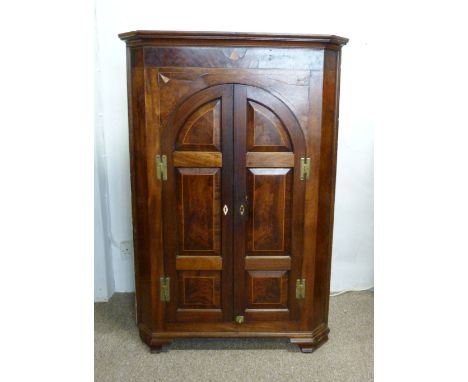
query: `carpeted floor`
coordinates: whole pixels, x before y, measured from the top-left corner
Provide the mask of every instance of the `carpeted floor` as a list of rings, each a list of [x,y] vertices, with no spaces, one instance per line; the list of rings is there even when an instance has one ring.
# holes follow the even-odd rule
[[[158,354],[151,354],[146,346],[141,342],[135,325],[134,314],[134,294],[115,294],[109,303],[95,303],[95,382],[165,381],[169,382],[214,381],[258,382],[267,381],[316,381],[320,382],[333,381],[360,382],[373,381],[373,292],[353,292],[331,298],[329,327],[331,331],[328,342],[311,354],[302,354],[297,347],[282,339],[190,340],[177,340],[170,346],[169,351]]]

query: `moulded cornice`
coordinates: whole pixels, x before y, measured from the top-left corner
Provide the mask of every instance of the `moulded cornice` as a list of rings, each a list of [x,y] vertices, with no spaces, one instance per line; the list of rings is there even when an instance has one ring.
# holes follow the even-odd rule
[[[155,45],[191,45],[214,46],[226,45],[247,46],[278,46],[301,47],[315,47],[320,46],[324,47],[339,48],[347,43],[349,39],[333,35],[305,34],[277,34],[255,33],[219,32],[200,32],[178,31],[156,31],[142,30],[140,31],[133,31],[119,34],[119,38],[125,41],[130,46]]]

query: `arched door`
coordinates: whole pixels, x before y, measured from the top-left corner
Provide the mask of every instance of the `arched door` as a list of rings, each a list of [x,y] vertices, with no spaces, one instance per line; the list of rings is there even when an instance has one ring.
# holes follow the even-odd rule
[[[194,94],[182,103],[173,114],[163,133],[162,142],[163,153],[167,156],[168,177],[163,184],[163,236],[165,274],[170,277],[171,295],[166,310],[166,321],[172,323],[191,323],[218,322],[235,326],[234,321],[243,322],[243,330],[259,330],[259,322],[271,322],[265,330],[274,328],[275,322],[283,328],[294,328],[299,318],[299,305],[296,296],[296,280],[301,278],[304,187],[299,172],[301,158],[305,156],[305,145],[302,131],[294,115],[284,103],[267,91],[251,86],[236,84],[226,84],[211,87]]]
[[[271,321],[296,321],[298,317],[298,301],[295,294],[296,280],[301,278],[303,217],[304,203],[304,182],[300,180],[299,170],[301,157],[305,157],[305,144],[302,131],[294,115],[280,100],[264,90],[255,87],[236,85],[234,89],[234,188],[236,211],[234,218],[234,258],[235,300],[234,315],[244,317],[244,322]]]
[[[232,120],[233,114],[233,85],[228,84],[210,87],[197,93],[189,98],[178,107],[164,130],[162,141],[163,154],[167,155],[167,180],[163,183],[163,238],[165,274],[170,278],[170,298],[166,310],[166,322],[216,322],[232,320],[232,278],[233,164]]]

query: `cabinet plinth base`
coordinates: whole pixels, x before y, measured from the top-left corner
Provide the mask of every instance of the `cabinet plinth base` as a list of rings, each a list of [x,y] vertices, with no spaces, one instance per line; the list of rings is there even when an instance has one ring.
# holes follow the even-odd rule
[[[290,342],[297,345],[300,349],[302,353],[312,353],[321,346],[328,340],[329,328],[323,325],[318,328],[310,338],[303,338],[305,337],[297,338],[290,338]]]
[[[163,347],[168,346],[177,338],[262,338],[289,338],[290,342],[298,346],[302,353],[312,353],[321,346],[328,340],[329,329],[323,327],[313,332],[288,333],[260,332],[228,332],[224,333],[218,332],[213,332],[209,333],[203,332],[177,332],[160,332],[152,333],[145,326],[140,326],[140,336],[143,342],[147,344],[150,349],[151,353],[162,353]]]
[[[292,338],[290,339],[291,343],[296,344],[300,349],[302,353],[312,353],[321,346],[328,340],[328,333],[325,333],[319,337],[313,338]]]

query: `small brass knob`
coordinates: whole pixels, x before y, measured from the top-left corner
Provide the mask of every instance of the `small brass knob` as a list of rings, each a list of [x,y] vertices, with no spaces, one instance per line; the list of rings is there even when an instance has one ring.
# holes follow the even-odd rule
[[[244,316],[236,316],[235,321],[237,324],[241,324],[244,323]]]

